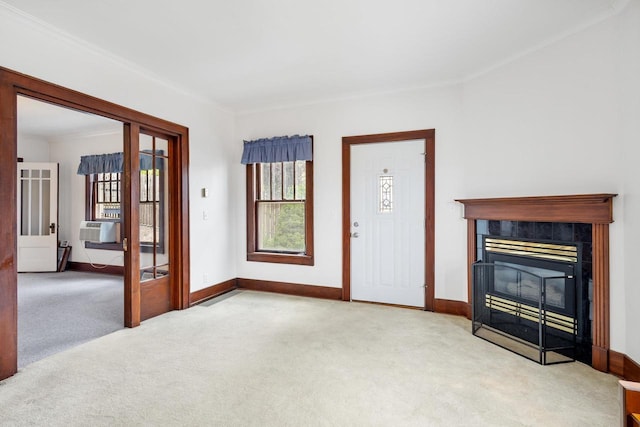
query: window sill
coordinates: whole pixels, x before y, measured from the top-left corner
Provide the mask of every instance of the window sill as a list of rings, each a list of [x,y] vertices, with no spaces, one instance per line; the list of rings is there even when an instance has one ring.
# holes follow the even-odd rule
[[[122,251],[123,249],[122,243],[100,243],[88,242],[84,242],[85,248],[90,249],[110,250],[113,251]]]
[[[123,251],[123,247],[122,243],[102,243],[88,242],[84,242],[85,248],[90,249],[106,250],[115,251]],[[146,244],[142,244],[140,247],[140,253],[153,253],[153,245]],[[159,254],[164,254],[164,247],[158,246],[156,253]]]
[[[288,264],[303,265],[314,266],[314,260],[313,256],[307,255],[286,254],[262,252],[253,252],[247,254],[247,261],[277,263]]]

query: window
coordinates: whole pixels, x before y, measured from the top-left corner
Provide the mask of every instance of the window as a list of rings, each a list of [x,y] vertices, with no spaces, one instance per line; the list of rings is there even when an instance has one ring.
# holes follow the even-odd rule
[[[163,225],[164,212],[162,200],[163,194],[162,188],[164,181],[161,176],[162,169],[140,170],[140,195],[139,214],[141,251],[150,253],[154,240],[154,228],[156,233],[163,234],[163,227],[154,227],[154,223]],[[93,221],[108,221],[121,223],[121,173],[99,173],[86,176],[86,219]],[[122,243],[101,243],[85,242],[85,247],[90,248],[112,250],[122,250]],[[159,253],[164,253],[164,237],[156,236]],[[120,241],[123,231],[120,226]],[[156,221],[152,221],[155,215]]]
[[[313,174],[312,161],[297,161],[247,164],[247,260],[254,261],[313,265]]]

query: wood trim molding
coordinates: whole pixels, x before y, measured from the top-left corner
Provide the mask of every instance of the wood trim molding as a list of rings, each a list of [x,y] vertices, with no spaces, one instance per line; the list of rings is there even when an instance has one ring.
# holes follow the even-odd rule
[[[469,303],[462,301],[443,299],[435,299],[435,312],[444,314],[448,314],[462,316],[466,317],[470,319],[471,317],[471,307]]]
[[[608,351],[610,343],[610,311],[609,307],[610,303],[609,288],[610,284],[609,265],[609,224],[592,224],[592,256],[593,278],[593,299],[592,303],[593,309],[592,336],[592,366],[596,369],[607,372],[608,367]]]
[[[2,242],[0,246],[0,346],[1,350],[0,359],[0,380],[8,377],[17,372],[18,344],[17,327],[17,264],[16,260],[17,232],[16,220],[17,214],[17,181],[16,167],[17,147],[16,143],[17,125],[17,101],[14,91],[6,82],[6,76],[0,72],[0,149],[0,204],[2,211],[0,218],[0,238]]]
[[[610,365],[609,356],[610,317],[609,308],[609,224],[613,222],[612,211],[612,202],[616,194],[598,194],[536,197],[491,198],[477,199],[456,199],[466,207],[464,217],[468,220],[467,237],[468,268],[472,269],[472,263],[477,259],[476,248],[476,233],[475,220],[498,220],[556,222],[579,222],[592,224],[592,246],[594,298],[593,303],[594,313],[592,335],[593,342],[592,351],[592,366],[596,369],[604,372],[608,371]],[[472,275],[470,270],[468,276],[469,302],[471,302]]]
[[[640,382],[640,364],[639,364],[625,354],[610,350],[609,353],[609,372],[619,377],[629,381]]]
[[[640,382],[640,364],[625,355],[624,360],[624,378],[628,380],[636,382]]]
[[[391,142],[399,142],[411,140],[425,140],[425,146],[425,276],[424,280],[425,288],[425,310],[435,311],[435,174],[435,129],[424,130],[342,137],[342,144],[342,271],[342,299],[346,301],[351,300],[351,240],[350,236],[351,224],[351,211],[350,207],[351,195],[350,191],[351,173],[351,145]]]
[[[472,261],[467,263],[467,298],[469,309],[467,317],[471,320],[472,314],[471,305],[473,301],[473,262],[477,259],[477,252],[476,239],[477,229],[475,220],[467,220],[467,259]]]
[[[609,372],[621,378],[624,378],[624,367],[626,355],[612,350],[610,350],[608,358],[609,366],[608,368]]]
[[[234,278],[193,292],[190,295],[189,299],[191,307],[197,305],[214,298],[223,294],[231,291],[237,288],[237,279]]]
[[[551,222],[569,222],[609,224],[613,222],[612,207],[612,199],[618,194],[600,194],[530,197],[495,198],[473,199],[455,199],[465,206],[464,219],[505,220]]]
[[[277,293],[300,296],[337,300],[342,300],[342,289],[330,287],[280,282],[249,279],[237,278],[237,288],[244,289]]]
[[[98,268],[94,267],[89,263],[79,262],[73,261],[69,261],[66,268],[67,270],[107,274],[122,276],[124,276],[124,266],[111,265],[107,265],[103,268]]]

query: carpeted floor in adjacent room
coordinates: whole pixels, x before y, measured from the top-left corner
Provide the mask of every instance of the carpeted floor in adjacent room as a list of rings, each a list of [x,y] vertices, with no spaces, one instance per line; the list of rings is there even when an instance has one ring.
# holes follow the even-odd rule
[[[18,367],[22,368],[36,361],[113,332],[124,328],[124,288],[122,276],[72,271],[46,273],[18,273]]]

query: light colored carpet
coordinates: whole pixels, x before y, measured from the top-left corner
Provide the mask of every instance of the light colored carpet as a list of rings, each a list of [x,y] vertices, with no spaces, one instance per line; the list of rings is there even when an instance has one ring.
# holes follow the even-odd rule
[[[548,366],[539,365],[471,335],[469,322],[464,318],[405,309],[244,291],[210,306],[201,306],[151,319],[138,328],[122,330],[35,363],[0,384],[0,424],[61,426],[92,425],[127,426],[137,425],[162,426],[453,426],[617,426],[618,398],[616,378],[579,363]]]
[[[124,286],[122,277],[111,275],[70,271],[47,273],[18,273],[18,367],[22,368],[36,361],[115,331],[124,328]]]

